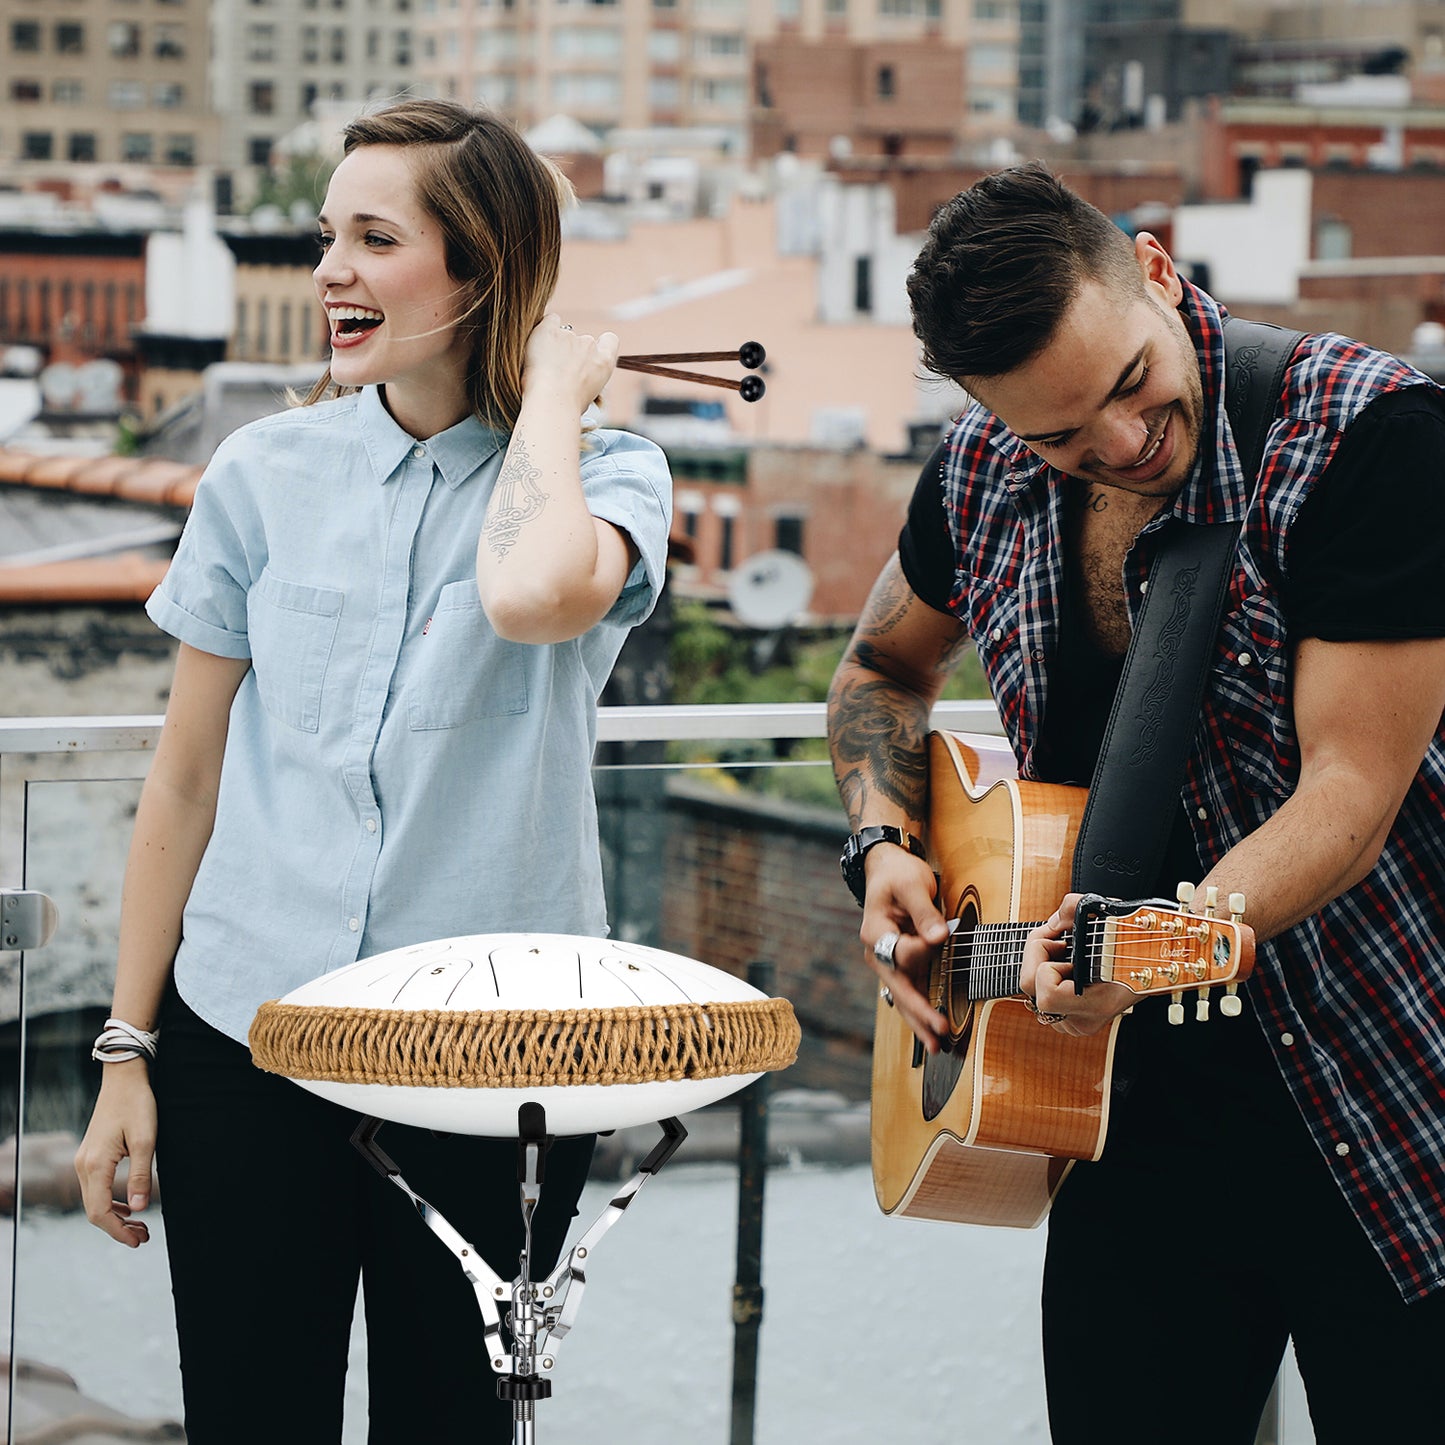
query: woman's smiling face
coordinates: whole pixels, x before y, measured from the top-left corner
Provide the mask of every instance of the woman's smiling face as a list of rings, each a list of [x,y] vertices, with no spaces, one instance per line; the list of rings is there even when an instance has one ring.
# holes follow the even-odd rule
[[[315,289],[328,318],[332,379],[342,386],[385,385],[387,405],[400,424],[414,431],[407,419],[437,431],[466,415],[464,373],[469,346],[458,324],[465,291],[448,271],[442,228],[417,200],[412,166],[403,147],[370,144],[351,150],[334,171],[318,223],[323,254],[314,272]]]

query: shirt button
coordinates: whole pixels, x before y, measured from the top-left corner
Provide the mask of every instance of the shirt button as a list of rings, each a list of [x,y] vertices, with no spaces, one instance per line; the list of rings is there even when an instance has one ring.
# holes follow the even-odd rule
[[[992,640],[997,643],[1002,641],[1004,637],[1004,631],[1000,628],[995,628],[991,634]]]
[[[1340,1157],[1345,1157],[1351,1152],[1349,1143],[1341,1142],[1336,1144],[1334,1153]]]
[[[1249,667],[1253,661],[1252,655],[1247,652],[1240,652],[1237,658],[1238,665],[1243,668]]]
[[[377,822],[375,818],[369,817],[365,821],[366,832],[374,834],[377,830]]]
[[[1293,1046],[1295,1039],[1293,1034],[1289,1032],[1285,1032],[1281,1034],[1281,1042],[1284,1046],[1289,1047]]]
[[[1148,583],[1146,579],[1139,584],[1139,592],[1144,595],[1147,591]]]
[[[1196,811],[1197,818],[1201,820],[1207,820],[1209,815],[1207,808],[1200,806]]]
[[[352,933],[359,931],[359,918],[353,916],[348,921],[348,928]]]
[[[421,459],[427,455],[425,447],[421,445],[416,445],[412,451],[413,458]]]

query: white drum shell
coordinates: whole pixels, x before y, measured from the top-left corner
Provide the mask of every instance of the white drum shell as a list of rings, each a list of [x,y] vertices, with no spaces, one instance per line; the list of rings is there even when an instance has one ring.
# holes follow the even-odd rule
[[[412,945],[354,962],[296,988],[280,1001],[288,1005],[385,1010],[507,1011],[593,1009],[757,1001],[767,997],[742,979],[688,957],[632,943],[555,933],[467,935]],[[547,1132],[557,1135],[604,1132],[676,1116],[730,1095],[759,1076],[747,1074],[692,1080],[518,1088],[424,1087],[294,1080],[305,1089],[359,1113],[448,1133],[516,1138],[519,1106],[532,1101],[545,1108]]]

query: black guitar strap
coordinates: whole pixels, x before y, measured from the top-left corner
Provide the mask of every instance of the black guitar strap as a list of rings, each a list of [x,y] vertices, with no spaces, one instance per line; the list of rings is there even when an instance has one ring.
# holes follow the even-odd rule
[[[1200,717],[1200,707],[1241,525],[1235,522],[1173,526],[1156,556],[1099,754],[1073,858],[1073,890],[1115,897],[1139,897],[1153,878],[1177,810],[1188,752]],[[1245,476],[1257,482],[1265,440],[1282,395],[1284,370],[1303,333],[1230,317],[1224,323],[1226,393],[1225,404]]]

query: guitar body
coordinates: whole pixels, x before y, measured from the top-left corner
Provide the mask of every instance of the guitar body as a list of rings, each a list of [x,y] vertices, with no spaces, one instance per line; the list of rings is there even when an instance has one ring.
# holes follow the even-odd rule
[[[951,1020],[952,1051],[927,1056],[900,1015],[880,999],[875,1024],[872,1090],[872,1165],[878,1203],[888,1215],[1031,1228],[1042,1221],[1073,1160],[1098,1158],[1106,1132],[1108,1086],[1118,1022],[1089,1038],[1073,1038],[1041,1026],[1017,996],[976,1001],[952,996],[948,971],[939,962],[929,983],[931,997]],[[930,855],[941,878],[940,908],[963,932],[981,924],[1046,919],[1070,889],[1071,861],[1087,795],[1085,788],[1017,781],[1011,756],[997,740],[937,732],[930,735]]]

